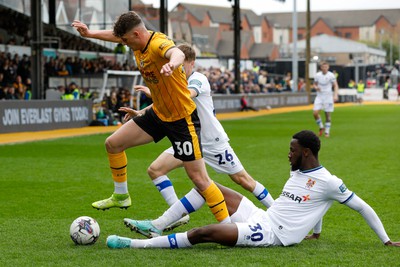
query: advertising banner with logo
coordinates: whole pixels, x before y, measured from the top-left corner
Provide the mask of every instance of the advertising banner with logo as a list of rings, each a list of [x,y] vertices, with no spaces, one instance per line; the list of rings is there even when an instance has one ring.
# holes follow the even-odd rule
[[[49,130],[67,128],[74,128],[88,126],[93,119],[92,104],[92,100],[59,101],[33,100],[29,101],[13,100],[8,100],[6,101],[2,101],[0,107],[0,133],[35,131]]]

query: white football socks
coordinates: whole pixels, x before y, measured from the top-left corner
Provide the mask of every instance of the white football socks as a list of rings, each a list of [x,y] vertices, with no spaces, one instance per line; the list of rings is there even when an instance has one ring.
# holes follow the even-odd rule
[[[197,190],[193,189],[188,193],[180,200],[175,202],[169,209],[165,211],[163,215],[156,219],[151,222],[156,228],[160,230],[165,230],[166,226],[180,219],[185,215],[193,212],[199,209],[205,202],[204,198],[200,194]]]
[[[169,178],[165,175],[163,175],[153,180],[153,182],[156,187],[163,197],[169,206],[171,206],[176,202],[179,200],[176,194],[173,186],[172,183]]]
[[[128,190],[127,181],[123,182],[115,182],[114,180],[114,193],[119,194],[127,194],[128,192]]]
[[[166,236],[162,236],[149,239],[131,239],[131,243],[130,247],[133,248],[181,248],[190,247],[193,245],[189,242],[186,231],[185,233],[179,233],[173,234]]]

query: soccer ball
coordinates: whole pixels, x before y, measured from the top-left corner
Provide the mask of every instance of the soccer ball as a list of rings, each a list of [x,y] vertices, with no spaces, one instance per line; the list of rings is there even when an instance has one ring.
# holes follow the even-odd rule
[[[95,243],[99,237],[100,233],[100,229],[99,225],[96,220],[90,217],[86,216],[83,216],[79,217],[73,221],[70,227],[70,234],[71,238],[76,245],[90,245]]]

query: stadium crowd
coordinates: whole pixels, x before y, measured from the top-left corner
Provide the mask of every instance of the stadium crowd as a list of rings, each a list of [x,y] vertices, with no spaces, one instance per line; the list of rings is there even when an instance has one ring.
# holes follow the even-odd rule
[[[9,99],[14,100],[19,99],[23,99],[27,100],[31,99],[31,82],[30,77],[31,67],[30,58],[26,55],[22,55],[0,52],[0,100]],[[126,62],[122,63],[109,61],[103,58],[91,59],[85,59],[77,57],[47,57],[44,67],[45,86],[47,87],[49,77],[59,77],[83,75],[101,74],[106,70],[136,70],[135,66]],[[240,93],[265,93],[290,91],[304,91],[304,82],[299,81],[299,88],[296,90],[292,90],[291,85],[291,76],[289,72],[285,77],[279,76],[270,76],[268,72],[255,67],[251,70],[244,70],[241,75]],[[211,85],[212,92],[215,94],[235,94],[235,80],[233,72],[222,68],[211,67],[209,68],[199,68],[198,71],[204,73],[207,77]],[[69,93],[68,86],[65,84],[64,92]],[[78,88],[81,90],[80,94],[84,94],[85,88]]]

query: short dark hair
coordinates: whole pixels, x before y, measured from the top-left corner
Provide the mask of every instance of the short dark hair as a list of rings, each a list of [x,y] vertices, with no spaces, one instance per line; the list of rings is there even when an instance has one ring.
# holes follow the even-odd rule
[[[297,140],[300,145],[305,148],[309,148],[312,152],[315,157],[318,158],[318,153],[320,149],[320,145],[321,146],[319,137],[313,132],[309,130],[303,130],[299,132],[295,134],[294,134],[292,138]]]
[[[190,45],[186,44],[181,44],[177,47],[184,53],[185,57],[185,61],[190,62],[195,61],[196,59],[196,53],[195,51]]]
[[[143,23],[142,19],[141,18],[137,13],[133,11],[129,11],[129,12],[124,13],[119,16],[117,21],[115,22],[113,30],[113,34],[117,37],[121,38],[123,36],[128,32],[137,26]]]

